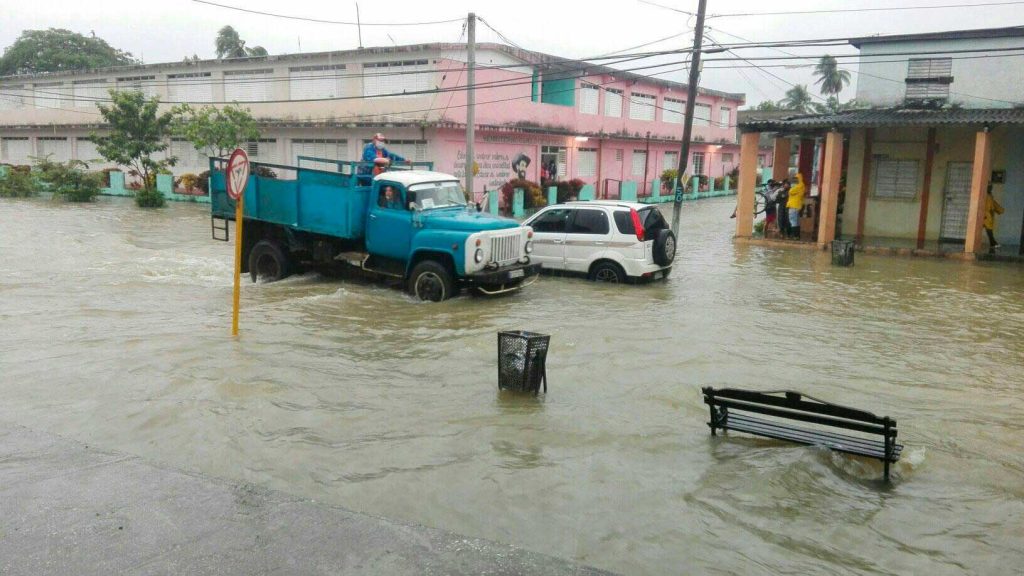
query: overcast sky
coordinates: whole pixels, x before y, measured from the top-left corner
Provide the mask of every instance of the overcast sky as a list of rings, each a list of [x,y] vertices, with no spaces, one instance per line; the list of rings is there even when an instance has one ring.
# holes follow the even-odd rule
[[[216,31],[227,23],[235,27],[249,46],[261,45],[273,54],[357,48],[357,29],[352,26],[311,23],[243,13],[186,0],[75,0],[4,0],[0,16],[0,46],[9,46],[24,29],[67,28],[87,35],[91,32],[149,63],[179,60],[185,56],[213,57]],[[520,46],[560,56],[579,58],[612,52],[690,30],[694,22],[685,15],[634,0],[614,2],[531,0],[460,0],[440,2],[417,0],[391,0],[360,3],[362,22],[419,22],[460,18],[472,10]],[[1014,5],[913,11],[712,18],[707,21],[712,39],[722,43],[738,41],[731,34],[757,41],[858,36],[1006,26],[1024,24],[1024,4]],[[720,68],[724,63],[707,64],[701,83],[705,87],[747,94],[747,104],[780,97],[791,83],[812,84],[811,66],[769,69],[783,81],[752,68]],[[775,11],[961,4],[978,3],[983,0],[872,0],[854,3],[842,0],[794,1],[708,0],[708,14]],[[343,21],[355,20],[355,2],[340,0],[214,0],[222,4],[291,15]],[[434,42],[454,42],[460,37],[461,23],[421,26],[363,26],[363,46]],[[692,32],[642,49],[646,50],[684,48],[692,44]],[[852,46],[787,50],[799,54],[855,54]],[[697,0],[654,0],[687,11],[696,10]],[[499,41],[494,33],[480,25],[478,41]],[[742,56],[779,56],[776,51],[744,50]],[[685,71],[677,71],[661,77],[685,82]],[[852,85],[840,96],[844,100],[854,97]]]

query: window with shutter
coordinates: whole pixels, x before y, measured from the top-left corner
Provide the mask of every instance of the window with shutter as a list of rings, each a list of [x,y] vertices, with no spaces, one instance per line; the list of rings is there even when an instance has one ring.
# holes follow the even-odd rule
[[[629,109],[630,118],[635,120],[652,121],[655,119],[655,111],[656,97],[652,95],[634,93],[630,95],[630,111]]]
[[[906,80],[906,99],[911,101],[930,100],[947,100],[949,95],[949,86],[953,82],[952,69],[952,58],[931,58],[927,59],[910,59],[908,63],[908,74]]]
[[[347,67],[343,64],[335,65],[295,67],[289,68],[290,100],[314,100],[340,97],[342,93],[342,81],[341,72]]]
[[[108,87],[105,79],[101,80],[93,80],[74,82],[72,85],[72,95],[75,107],[80,107],[84,108],[93,107],[100,101],[109,100]]]
[[[292,139],[292,155],[295,164],[299,165],[298,157],[302,156],[335,160],[345,160],[347,156],[347,140],[341,139]],[[311,162],[305,160],[301,162],[301,166],[321,170],[335,172],[339,171],[338,164],[334,163]]]
[[[157,95],[156,86],[156,80],[155,76],[134,76],[132,77],[120,77],[116,79],[117,90],[122,91],[137,91],[142,92],[145,97],[150,98]]]
[[[604,115],[610,117],[621,117],[622,113],[622,91],[614,89],[605,89],[605,98]]]
[[[108,163],[99,153],[96,144],[90,140],[85,138],[76,138],[76,159],[87,163],[91,169],[95,169],[99,165]]]
[[[580,113],[598,115],[599,107],[599,93],[600,89],[596,86],[588,83],[583,83],[581,87],[580,96]]]
[[[726,107],[722,107],[720,110],[719,126],[717,127],[726,128],[731,127],[731,108]]]
[[[704,175],[705,163],[705,154],[702,152],[694,152],[692,158],[692,175]]]
[[[663,101],[662,120],[667,123],[682,124],[683,122],[685,107],[685,102],[681,100],[669,98],[665,98]]]
[[[69,105],[71,104],[70,95],[71,97],[70,87],[63,86],[59,81],[55,83],[44,83],[34,84],[32,89],[34,100],[34,107],[38,109],[54,109],[62,107],[62,101]]]
[[[873,162],[875,173],[875,181],[874,196],[879,198],[913,200],[917,196],[919,172],[919,160],[895,160],[877,156]]]
[[[664,152],[662,170],[678,169],[678,164],[679,152]]]
[[[5,137],[0,139],[0,158],[5,162],[12,164],[24,164],[28,163],[32,154],[31,147],[31,143],[28,137]]]
[[[47,158],[52,161],[57,162],[65,162],[70,160],[70,149],[67,137],[41,137],[37,139],[37,156],[41,158]]]
[[[597,159],[597,149],[578,149],[577,176],[580,177],[596,177]]]
[[[434,72],[430,66],[428,60],[412,60],[408,61],[399,61],[364,63],[363,96],[385,96],[400,97],[407,93],[422,92],[434,88]]]
[[[273,73],[272,69],[225,71],[223,80],[225,100],[232,102],[257,102],[269,100],[271,82]]]
[[[168,89],[168,101],[177,103],[178,102],[201,103],[213,101],[212,78],[210,72],[198,72],[196,73],[188,73],[168,75],[167,85]]]
[[[424,140],[397,139],[399,140],[388,140],[385,147],[391,152],[397,154],[410,161],[417,162],[424,162],[428,161],[426,147],[428,143]],[[365,138],[362,142],[363,146],[373,141]]]
[[[647,154],[645,150],[634,150],[632,158],[632,176],[643,176],[645,172],[647,158]]]
[[[693,124],[695,126],[709,126],[710,124],[712,107],[710,105],[697,103],[695,104]]]
[[[22,108],[24,106],[25,96],[24,85],[5,85],[0,88],[0,111],[5,110],[13,110]]]

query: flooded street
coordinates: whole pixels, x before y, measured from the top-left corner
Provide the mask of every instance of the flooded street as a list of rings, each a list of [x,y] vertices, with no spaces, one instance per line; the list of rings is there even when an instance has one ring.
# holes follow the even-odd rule
[[[229,338],[233,245],[211,240],[208,206],[177,204],[160,211],[142,211],[128,201],[105,199],[81,207],[40,200],[0,203],[0,419],[178,467],[279,490],[369,513],[511,544],[627,574],[1009,574],[1024,562],[1024,267],[859,255],[855,268],[833,268],[826,253],[733,245],[732,198],[684,204],[680,257],[669,281],[646,286],[605,287],[574,279],[545,277],[521,294],[495,299],[465,297],[438,304],[416,304],[400,291],[375,284],[307,274],[274,284],[243,284],[240,341]],[[700,386],[799,390],[816,397],[895,417],[905,449],[889,486],[881,483],[881,463],[740,435],[711,438]],[[523,328],[551,334],[548,395],[536,400],[497,393],[496,331]]]

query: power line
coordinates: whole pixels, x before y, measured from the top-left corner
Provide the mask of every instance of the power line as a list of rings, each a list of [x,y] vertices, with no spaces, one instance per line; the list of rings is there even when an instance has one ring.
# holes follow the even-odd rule
[[[203,0],[191,0],[194,2],[218,7],[231,10],[259,15],[285,19],[327,24],[357,26],[415,26],[445,24],[454,22],[465,21],[464,17],[436,21],[416,22],[369,23],[365,22],[358,22],[338,21],[305,17],[260,11]]]
[[[709,15],[708,18],[747,17],[752,16],[795,15],[841,13],[878,12],[885,11],[906,11],[940,9],[964,8],[1021,5],[1024,1],[1006,1],[1002,2],[987,2],[971,4],[954,4],[923,6],[900,6],[861,8],[839,9],[805,10],[788,11],[764,12],[731,13],[715,14]]]

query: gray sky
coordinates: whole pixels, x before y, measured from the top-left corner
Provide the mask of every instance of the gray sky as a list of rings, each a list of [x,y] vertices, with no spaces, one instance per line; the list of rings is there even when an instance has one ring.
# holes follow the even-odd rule
[[[303,22],[243,13],[184,0],[143,1],[137,0],[33,0],[29,2],[3,0],[4,9],[0,11],[0,46],[9,46],[23,29],[66,28],[88,35],[91,30],[114,46],[129,51],[149,63],[180,60],[184,56],[213,57],[216,32],[223,25],[232,24],[249,46],[262,45],[273,54],[308,51],[357,48],[358,42],[356,27]],[[471,9],[520,46],[556,55],[577,58],[607,53],[686,31],[694,25],[688,16],[632,0],[604,4],[591,1],[520,0],[515,2],[489,0],[433,2],[418,0],[391,0],[360,3],[362,22],[408,22],[442,20],[464,17]],[[738,41],[727,33],[757,41],[858,36],[1018,25],[1024,23],[1024,4],[1006,6],[912,11],[717,18],[708,19],[711,37],[720,42]],[[983,0],[872,0],[854,3],[842,0],[793,1],[708,0],[708,14],[773,11],[962,4],[977,3]],[[702,86],[747,94],[748,104],[780,98],[789,85],[752,68],[711,69],[724,63],[708,64],[702,77]],[[355,3],[335,0],[215,0],[219,3],[271,12],[333,20],[355,20]],[[458,40],[462,26],[459,22],[440,25],[391,27],[363,26],[363,46]],[[809,64],[801,68],[769,68],[771,72],[792,83],[813,83]],[[851,46],[787,50],[795,53],[819,56],[826,51],[836,55],[857,53]],[[641,50],[684,48],[692,44],[692,32]],[[696,0],[654,0],[689,12],[696,9]],[[480,25],[478,41],[499,41],[494,33]],[[742,56],[779,56],[776,51],[744,50]],[[660,77],[684,81],[686,72],[680,71]],[[854,97],[853,85],[840,96],[843,100]]]

